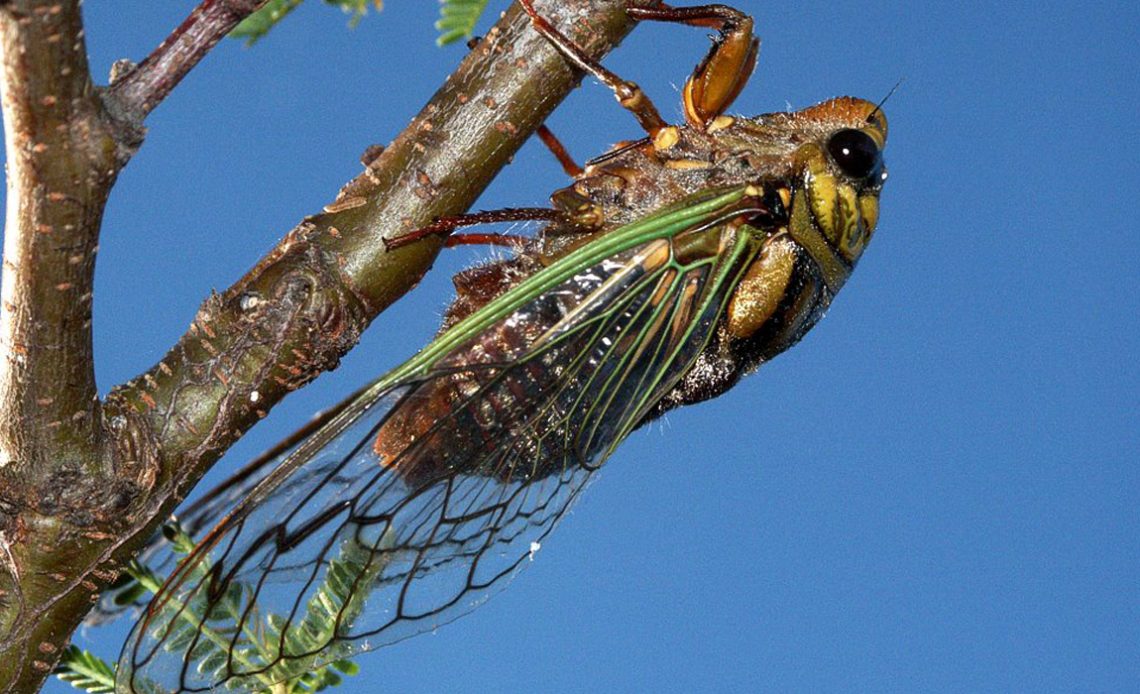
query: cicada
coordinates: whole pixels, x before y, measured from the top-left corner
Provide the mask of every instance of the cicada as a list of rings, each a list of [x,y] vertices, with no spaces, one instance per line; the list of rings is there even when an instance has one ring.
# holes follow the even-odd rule
[[[804,110],[745,118],[724,115],[754,68],[759,45],[749,16],[723,5],[628,10],[634,19],[678,22],[716,29],[712,48],[683,87],[685,124],[667,125],[640,89],[597,65],[522,0],[534,26],[573,64],[599,78],[637,118],[647,134],[577,168],[547,134],[575,181],[553,195],[546,226],[514,255],[457,275],[458,294],[439,336],[408,361],[361,391],[313,431],[284,449],[245,495],[176,568],[135,627],[119,661],[119,687],[126,691],[204,691],[217,686],[258,691],[321,665],[434,628],[481,603],[524,564],[600,467],[632,431],[673,408],[711,398],[798,341],[817,322],[852,272],[876,226],[888,124],[879,106],[853,98],[836,98]],[[446,220],[421,234],[455,232],[465,221]],[[466,221],[511,218],[512,214],[477,214]]]

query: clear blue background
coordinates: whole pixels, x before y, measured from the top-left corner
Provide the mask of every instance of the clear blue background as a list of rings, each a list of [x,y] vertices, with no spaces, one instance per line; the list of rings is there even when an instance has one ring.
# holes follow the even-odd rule
[[[1134,3],[1068,3],[1070,10],[1020,3],[743,2],[764,40],[758,72],[735,106],[744,114],[798,108],[841,93],[880,99],[900,77],[907,80],[886,107],[891,123],[887,182],[876,240],[831,312],[803,343],[715,402],[686,409],[633,435],[515,584],[467,619],[361,659],[363,673],[344,691],[902,691],[1123,691],[1140,689],[1140,325],[1137,210],[1140,92],[1136,76],[1140,14]],[[350,32],[343,16],[313,0],[255,49],[223,43],[149,119],[150,136],[114,191],[102,236],[95,314],[99,384],[104,391],[151,366],[179,336],[210,289],[227,287],[301,217],[318,209],[360,168],[356,158],[369,144],[387,142],[407,123],[466,51],[433,46],[436,2],[393,0]],[[449,274],[477,257],[457,251],[444,256],[423,286],[382,317],[340,369],[289,399],[235,448],[226,465],[243,461],[427,341],[449,296]],[[703,31],[651,24],[640,28],[606,64],[643,84],[667,115],[679,118],[678,87],[706,47]],[[88,1],[85,7],[93,68],[101,79],[117,57],[142,58],[185,14],[193,3]],[[581,160],[640,132],[604,89],[589,81],[557,111],[550,124]],[[566,180],[550,156],[532,142],[479,202],[483,208],[540,204]],[[77,642],[113,658],[123,633],[92,631]]]

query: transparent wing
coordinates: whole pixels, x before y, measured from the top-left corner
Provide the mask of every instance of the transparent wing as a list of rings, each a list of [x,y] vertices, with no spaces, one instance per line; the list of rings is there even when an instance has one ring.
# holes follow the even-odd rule
[[[213,530],[171,576],[129,638],[118,667],[121,691],[260,690],[329,662],[382,646],[448,622],[481,603],[528,559],[612,450],[686,371],[706,343],[752,247],[723,225],[691,230],[712,243],[680,245],[677,236],[647,240],[532,291],[535,283],[517,288],[485,309],[495,314],[474,333],[462,332],[485,316],[456,325],[461,337],[428,346],[418,359],[425,365],[381,380],[304,443]]]
[[[316,414],[311,421],[248,463],[204,494],[178,509],[176,520],[178,529],[191,537],[198,537],[212,526],[250,492],[306,439],[334,418],[362,393],[362,389],[330,409]],[[150,593],[125,571],[119,579],[100,595],[100,600],[84,620],[84,627],[102,626],[126,614],[137,616],[149,600]],[[183,555],[176,552],[172,540],[165,535],[168,528],[165,524],[162,529],[155,532],[136,559],[140,564],[157,575],[167,575]]]

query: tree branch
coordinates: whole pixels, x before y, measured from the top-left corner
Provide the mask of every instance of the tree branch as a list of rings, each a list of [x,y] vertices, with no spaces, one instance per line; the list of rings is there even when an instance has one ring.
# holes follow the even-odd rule
[[[320,213],[307,218],[233,287],[206,300],[191,328],[159,364],[143,375],[113,392],[106,405],[160,452],[153,471],[155,488],[168,484],[181,491],[193,483],[235,439],[289,392],[336,365],[375,316],[416,283],[429,267],[440,245],[436,238],[388,252],[381,239],[402,235],[439,217],[464,211],[580,78],[531,26],[514,6],[478,45],[406,130]],[[544,11],[556,18],[591,17],[590,26],[575,24],[568,30],[580,44],[599,56],[630,28],[623,0],[578,0],[548,4]]]
[[[517,7],[512,7],[401,135],[323,210],[299,223],[276,248],[227,291],[207,298],[190,329],[155,368],[111,392],[92,436],[103,432],[108,448],[92,451],[92,460],[115,475],[102,494],[92,497],[87,518],[27,524],[27,508],[0,510],[0,567],[11,565],[0,590],[0,690],[29,691],[38,686],[66,639],[88,610],[92,598],[114,574],[113,568],[133,553],[221,454],[285,395],[336,364],[377,314],[413,286],[430,266],[441,242],[433,237],[387,253],[383,241],[431,222],[436,217],[463,212],[578,81],[561,57],[537,34]],[[631,28],[623,0],[547,0],[540,9],[594,56],[601,56]],[[137,104],[157,103],[174,83],[154,72],[141,72],[131,92]],[[116,172],[115,143],[109,142],[107,171]]]
[[[83,594],[42,593],[39,588],[61,569],[60,559],[41,556],[70,529],[101,521],[90,510],[124,506],[129,497],[118,497],[105,447],[93,368],[91,318],[92,283],[98,232],[106,199],[117,173],[116,145],[89,76],[78,0],[12,0],[0,4],[0,87],[8,162],[8,186],[0,325],[0,561],[0,619],[0,685],[29,692],[54,663],[54,643],[34,620],[34,613],[68,604],[73,611],[85,609]],[[7,652],[8,636],[23,629],[26,647]],[[28,678],[10,678],[8,673],[26,673]]]
[[[174,88],[207,53],[240,22],[264,4],[267,0],[203,0],[177,28],[141,63],[123,75],[114,79],[107,92],[137,124],[171,93]]]
[[[13,2],[0,9],[0,99],[3,105],[9,181],[3,275],[3,303],[0,307],[0,340],[7,357],[0,364],[0,399],[5,415],[0,423],[0,467],[12,474],[33,475],[46,455],[55,455],[74,442],[85,442],[88,450],[97,437],[90,315],[95,248],[102,208],[113,179],[113,158],[107,155],[112,145],[99,118],[100,111],[88,74],[78,3]],[[42,440],[56,442],[44,448]]]

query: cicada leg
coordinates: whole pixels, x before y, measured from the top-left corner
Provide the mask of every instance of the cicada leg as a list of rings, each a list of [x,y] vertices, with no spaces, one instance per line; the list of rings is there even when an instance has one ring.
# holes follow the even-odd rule
[[[584,170],[571,156],[562,143],[546,125],[540,125],[536,133],[545,146],[549,149],[558,161],[566,174],[572,178],[576,178],[582,174]]]
[[[632,19],[682,23],[687,25],[714,29],[718,34],[709,52],[687,80],[684,92],[684,108],[687,121],[694,126],[705,127],[725,111],[746,84],[755,66],[759,48],[759,39],[753,35],[753,19],[746,14],[726,5],[711,5],[677,8],[662,4],[653,8],[631,7],[626,10]],[[571,64],[592,75],[612,90],[619,103],[632,113],[646,132],[653,137],[667,127],[654,104],[636,83],[621,78],[598,63],[536,11],[531,0],[518,0],[536,28]]]
[[[507,208],[503,209],[478,212],[463,215],[440,217],[430,224],[405,234],[384,240],[386,250],[390,251],[416,242],[431,236],[443,236],[447,247],[480,244],[513,246],[520,242],[525,242],[526,238],[512,235],[480,233],[470,234],[453,234],[457,229],[480,224],[525,221],[564,221],[565,215],[557,210],[546,208]]]
[[[687,25],[714,29],[718,33],[708,54],[703,58],[687,81],[683,93],[683,100],[686,119],[691,125],[705,127],[724,112],[735,99],[749,79],[755,67],[759,51],[760,40],[753,34],[753,19],[737,9],[723,5],[710,5],[678,8],[663,5],[653,8],[629,7],[627,12],[633,19],[682,23]]]
[[[668,125],[662,118],[654,104],[636,83],[622,79],[589,56],[576,44],[536,11],[531,0],[518,0],[530,18],[537,32],[544,37],[562,54],[565,59],[576,67],[592,75],[612,90],[619,103],[633,114],[640,124],[652,137]]]
[[[449,235],[443,244],[449,248],[467,245],[481,245],[498,246],[512,248],[521,248],[530,241],[529,237],[512,234],[492,233],[460,233]]]

